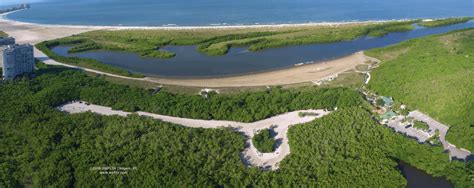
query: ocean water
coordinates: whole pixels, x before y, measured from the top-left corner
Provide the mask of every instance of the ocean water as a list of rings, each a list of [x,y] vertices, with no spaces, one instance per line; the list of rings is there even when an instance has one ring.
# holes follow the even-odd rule
[[[434,18],[468,16],[474,16],[474,0],[399,0],[395,1],[373,0],[132,0],[44,0],[33,4],[31,9],[10,14],[7,18],[20,21],[48,24],[86,25],[113,25],[136,26],[198,26],[221,25],[244,25],[267,24],[325,22],[356,21],[423,18]]]

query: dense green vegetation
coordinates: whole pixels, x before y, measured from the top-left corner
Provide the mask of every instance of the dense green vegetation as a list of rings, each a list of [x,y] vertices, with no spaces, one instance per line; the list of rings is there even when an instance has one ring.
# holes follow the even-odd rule
[[[77,45],[70,49],[70,53],[74,53],[99,49],[110,50],[128,51],[138,53],[145,57],[156,57],[169,58],[174,56],[174,53],[158,50],[162,47],[168,45],[197,45],[197,49],[201,52],[210,55],[222,55],[227,53],[232,46],[249,46],[249,50],[254,51],[283,46],[316,43],[324,43],[351,40],[364,35],[377,36],[382,36],[390,32],[396,32],[407,31],[413,29],[411,25],[419,20],[414,21],[392,22],[380,24],[359,24],[343,25],[338,27],[320,26],[298,26],[278,28],[259,28],[237,29],[211,29],[189,30],[131,30],[109,31],[104,30],[87,32],[82,34],[52,41],[47,47],[52,47],[63,44],[72,44]]]
[[[67,57],[61,56],[55,53],[51,49],[52,47],[62,45],[80,44],[86,41],[85,43],[89,43],[85,40],[77,40],[73,39],[71,40],[66,40],[46,41],[35,45],[36,47],[44,53],[50,58],[62,63],[70,64],[81,67],[88,68],[109,73],[117,74],[118,75],[139,78],[144,77],[144,75],[129,72],[129,71],[106,64],[93,59],[73,57]],[[75,46],[80,49],[80,46]]]
[[[473,19],[474,19],[474,17],[465,17],[461,18],[455,18],[439,19],[431,21],[424,21],[417,24],[425,27],[437,27],[441,26],[450,25],[461,23],[464,23],[469,21]]]
[[[264,129],[262,130],[261,130],[256,134],[252,138],[252,142],[255,147],[259,152],[266,153],[270,153],[276,150],[276,140],[274,139],[274,135],[272,135],[272,130],[268,129]]]
[[[392,23],[382,24],[378,27],[370,30],[371,31],[366,34],[369,36],[375,37],[379,37],[387,35],[388,33],[395,32],[404,32],[409,31],[414,29],[413,23],[417,23],[419,21],[417,20],[414,21],[408,21],[396,23]]]
[[[384,62],[380,66],[372,71],[372,79],[369,85],[370,89],[378,92],[379,94],[393,96],[395,100],[407,105],[411,109],[418,109],[451,127],[447,136],[447,140],[459,147],[465,148],[474,151],[474,117],[472,113],[474,106],[474,65],[473,61],[474,55],[474,29],[467,29],[446,34],[426,37],[409,41],[393,46],[368,51],[367,54],[378,58]]]
[[[102,84],[106,81],[102,81],[93,85],[100,85],[100,87],[91,87],[83,88],[80,92],[81,99],[92,103],[111,107],[115,109],[130,111],[144,111],[175,116],[202,119],[224,119],[245,122],[249,122],[264,119],[282,113],[302,109],[320,108],[329,109],[336,107],[357,106],[363,104],[363,100],[356,91],[344,88],[325,88],[309,87],[289,90],[276,88],[270,90],[255,92],[243,92],[231,95],[210,93],[207,98],[196,95],[174,94],[163,92],[153,95],[148,91],[142,89],[112,84]]]
[[[222,186],[241,187],[301,186],[340,187],[402,187],[407,183],[396,168],[395,157],[437,176],[445,176],[459,187],[473,187],[469,174],[473,174],[473,163],[449,162],[447,154],[439,147],[432,147],[426,144],[421,145],[412,139],[408,139],[385,127],[376,124],[365,110],[359,106],[360,102],[349,103],[332,114],[307,124],[292,127],[288,134],[292,153],[280,165],[280,169],[276,171],[262,171],[256,168],[246,168],[240,159],[240,153],[244,147],[244,140],[243,136],[229,129],[209,129],[187,128],[134,115],[127,117],[114,116],[110,117],[101,116],[90,113],[67,115],[52,107],[65,102],[93,96],[86,90],[101,89],[96,95],[105,95],[117,102],[127,105],[125,101],[140,101],[139,96],[133,95],[140,89],[115,86],[98,78],[91,78],[78,71],[66,71],[56,67],[40,68],[35,79],[18,79],[14,82],[6,82],[0,84],[0,160],[0,187],[28,186],[39,187],[161,187],[184,187],[188,186],[205,187],[218,187]],[[269,98],[265,103],[259,103],[257,97],[252,105],[266,106],[257,110],[264,110],[289,98],[272,91],[265,93],[247,93],[248,96],[265,96]],[[94,167],[112,167],[131,167],[127,175],[101,175]],[[232,120],[235,109],[248,108],[237,103],[230,104],[222,103],[214,107]],[[320,97],[316,94],[309,92],[307,98],[299,96],[301,103],[319,104],[326,100],[342,101],[331,96]],[[352,101],[360,101],[359,96],[350,94],[344,90],[337,91],[346,93],[345,100]],[[189,98],[198,101],[202,99],[187,95],[176,95],[163,100]],[[227,95],[225,100],[240,99],[241,95]],[[162,101],[162,105],[168,104],[176,108],[181,108],[172,102]],[[124,95],[116,97],[116,88],[121,88]],[[181,107],[194,111],[191,105]],[[304,104],[294,108],[305,108]],[[126,93],[132,93],[127,99]],[[277,92],[287,93],[281,89]]]
[[[384,187],[401,187],[405,183],[395,169],[396,164],[393,159],[399,159],[408,163],[435,176],[444,176],[458,187],[471,187],[473,183],[470,176],[474,173],[474,162],[464,163],[456,161],[449,162],[446,154],[440,146],[433,147],[428,144],[419,144],[415,141],[395,132],[387,127],[378,125],[370,118],[369,113],[359,108],[342,109],[310,123],[293,127],[289,130],[288,135],[292,153],[282,164],[280,171],[287,172],[295,171],[295,169],[312,169],[308,172],[302,170],[306,177],[318,177],[317,185],[321,187],[379,187],[380,184]],[[381,180],[384,182],[375,183]]]
[[[391,32],[401,32],[413,29],[412,23],[418,22],[418,20],[411,21],[391,22],[379,24],[349,24],[336,27],[324,26],[299,26],[276,28],[223,29],[176,30],[120,30],[116,31],[104,30],[93,31],[60,39],[45,41],[35,46],[51,58],[60,62],[93,69],[99,70],[104,72],[133,77],[143,77],[143,75],[132,73],[123,69],[102,63],[96,60],[92,59],[73,57],[64,57],[54,53],[51,49],[57,46],[64,45],[73,45],[68,53],[74,53],[95,50],[127,51],[137,53],[144,57],[171,58],[177,54],[160,49],[167,45],[197,45],[197,50],[208,55],[215,56],[226,54],[232,46],[248,46],[250,51],[254,51],[283,46],[319,43],[328,43],[332,42],[352,40],[358,37],[366,35],[377,37],[385,35]]]
[[[429,125],[427,123],[420,121],[415,121],[413,125],[413,127],[418,129],[427,130],[429,129]]]

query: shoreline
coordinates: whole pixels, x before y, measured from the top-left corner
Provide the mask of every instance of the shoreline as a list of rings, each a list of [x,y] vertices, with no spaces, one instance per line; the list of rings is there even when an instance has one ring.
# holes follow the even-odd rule
[[[35,57],[47,64],[54,65],[59,65],[107,76],[135,81],[143,81],[158,84],[195,87],[243,87],[296,84],[299,83],[312,82],[325,79],[337,75],[353,68],[357,65],[363,63],[367,60],[361,52],[335,59],[311,64],[259,73],[219,78],[195,79],[177,79],[153,77],[138,78],[134,78],[117,75],[82,67],[66,64],[52,60],[44,54],[35,48]],[[58,26],[54,27],[44,26],[26,23],[21,23],[13,21],[2,19],[0,14],[0,28],[9,35],[16,38],[18,44],[26,43],[35,44],[39,42],[60,38],[95,30],[98,28],[76,27],[62,27]],[[103,28],[112,30],[114,28]]]
[[[196,79],[162,78],[150,76],[147,76],[143,78],[135,78],[117,75],[103,72],[92,69],[61,63],[51,59],[35,48],[35,57],[40,60],[49,65],[57,65],[80,70],[106,76],[134,81],[143,81],[161,85],[168,85],[190,87],[215,88],[236,87],[252,87],[267,86],[286,85],[304,83],[313,83],[324,80],[328,78],[335,77],[340,74],[355,69],[356,65],[364,64],[370,60],[362,51],[343,57],[337,59],[290,68],[260,73],[237,76],[218,78]]]
[[[366,63],[371,60],[361,51],[342,57],[330,60],[300,66],[274,70],[251,74],[247,74],[227,77],[205,78],[171,78],[148,76],[144,78],[147,81],[169,85],[196,87],[209,87],[213,88],[234,87],[250,87],[267,86],[286,85],[302,83],[312,83],[332,77],[336,77],[340,74],[354,69],[358,65]]]
[[[26,24],[43,27],[56,27],[79,28],[84,28],[98,30],[102,29],[119,30],[135,29],[142,30],[187,30],[210,29],[244,29],[267,28],[277,28],[300,27],[322,26],[331,27],[335,27],[344,25],[361,24],[377,24],[391,22],[399,22],[415,20],[432,20],[452,18],[457,18],[472,17],[470,16],[442,17],[434,18],[412,18],[377,20],[355,21],[341,21],[327,22],[328,21],[317,22],[286,23],[264,24],[231,24],[223,23],[204,25],[184,25],[180,26],[175,24],[170,24],[158,26],[149,26],[105,25],[79,25],[57,24],[49,24],[29,22],[19,21],[7,18],[7,15],[20,11],[25,11],[23,10],[18,10],[1,14],[0,15],[0,21],[5,21],[17,24]]]
[[[147,76],[144,78],[135,78],[117,75],[83,67],[79,67],[72,65],[54,61],[35,48],[35,57],[47,64],[54,65],[59,65],[107,76],[135,81],[143,81],[155,84],[159,84],[194,87],[209,87],[213,88],[232,87],[243,87],[284,85],[313,82],[314,83],[340,74],[353,69],[358,65],[371,60],[361,52],[359,52],[342,57],[310,64],[256,73],[222,77],[200,78],[170,78],[154,76]],[[35,44],[43,41],[56,39],[99,29],[112,30],[139,29],[164,29],[168,30],[195,29],[224,29],[247,28],[263,28],[267,27],[272,28],[282,27],[315,26],[327,27],[328,23],[294,24],[270,25],[240,26],[222,26],[200,27],[122,27],[80,26],[64,26],[58,25],[52,26],[20,22],[7,19],[4,16],[13,12],[0,14],[0,28],[9,35],[16,38],[18,43],[28,43]],[[341,24],[345,24],[368,23],[370,22],[346,22]]]
[[[185,26],[179,26],[175,25],[171,26],[127,26],[113,25],[109,26],[105,25],[78,25],[56,24],[47,24],[28,22],[19,21],[7,18],[6,15],[19,11],[24,11],[22,10],[18,10],[11,12],[0,14],[0,21],[10,22],[16,24],[25,24],[42,27],[76,28],[80,29],[84,28],[98,30],[102,29],[119,30],[135,29],[142,30],[186,30],[209,29],[243,29],[266,28],[276,28],[299,27],[324,26],[335,27],[344,25],[361,24],[372,24],[392,22],[400,22],[412,20],[417,20],[415,19],[402,19],[380,20],[356,21],[325,22],[318,22],[296,23],[267,24],[252,24],[244,25],[246,24],[238,25],[219,25]]]

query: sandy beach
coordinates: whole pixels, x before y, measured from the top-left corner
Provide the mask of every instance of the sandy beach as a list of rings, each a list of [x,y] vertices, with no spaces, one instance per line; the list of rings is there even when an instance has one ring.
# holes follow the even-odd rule
[[[254,86],[283,85],[318,81],[344,72],[353,69],[359,64],[361,64],[369,60],[362,52],[360,52],[338,59],[285,69],[247,75],[217,78],[195,79],[155,78],[157,77],[132,78],[111,74],[57,62],[47,57],[37,49],[34,56],[48,64],[57,65],[61,65],[82,70],[119,78],[140,81],[146,81],[159,84],[202,87],[237,87]],[[28,43],[35,44],[47,40],[61,38],[89,31],[101,29],[115,30],[120,29],[213,29],[236,28],[259,27],[284,27],[326,25],[351,24],[355,24],[359,22],[330,23],[292,24],[270,25],[234,26],[216,26],[194,27],[117,27],[95,26],[78,26],[52,25],[36,24],[20,22],[5,19],[5,14],[0,15],[0,29],[16,39],[17,43]],[[360,22],[361,23],[370,23],[368,22]]]
[[[109,30],[120,30],[135,29],[158,30],[185,30],[208,29],[237,29],[260,28],[271,28],[294,27],[302,27],[325,26],[330,26],[335,27],[343,25],[354,25],[379,23],[383,23],[397,21],[406,21],[411,19],[403,19],[381,20],[359,21],[330,22],[318,22],[302,23],[280,24],[266,24],[244,25],[220,25],[198,26],[180,26],[174,25],[152,26],[119,26],[121,25],[113,26],[107,26],[85,25],[70,25],[50,24],[46,24],[30,23],[12,20],[6,18],[7,15],[17,11],[13,11],[8,13],[0,14],[0,22],[9,22],[10,24],[21,25],[26,25],[38,27],[59,28],[81,29],[96,30],[106,29]]]
[[[232,87],[255,86],[278,85],[284,85],[308,82],[312,82],[327,78],[353,69],[358,65],[370,60],[361,52],[358,52],[351,55],[333,60],[311,64],[285,69],[266,72],[247,75],[228,77],[221,78],[197,79],[178,79],[156,78],[149,77],[148,80],[156,82],[171,85],[177,85],[201,87]]]

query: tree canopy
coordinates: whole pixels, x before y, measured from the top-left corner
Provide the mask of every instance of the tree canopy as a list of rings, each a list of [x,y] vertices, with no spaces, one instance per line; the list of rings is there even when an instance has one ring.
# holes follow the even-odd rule
[[[0,187],[30,186],[39,187],[103,187],[122,186],[139,187],[176,186],[217,187],[224,186],[241,187],[300,186],[341,187],[400,187],[406,185],[406,181],[396,168],[396,159],[402,160],[435,176],[445,176],[458,187],[472,187],[473,163],[449,162],[447,156],[440,147],[433,147],[428,144],[419,144],[414,140],[395,133],[390,129],[375,123],[361,103],[359,95],[350,90],[340,89],[320,90],[316,88],[296,92],[279,89],[263,92],[216,96],[206,99],[197,96],[168,94],[152,95],[140,89],[114,85],[97,78],[91,78],[78,71],[64,71],[54,67],[40,70],[34,79],[22,78],[0,84],[0,183]],[[261,115],[242,118],[244,120],[252,120],[284,111],[289,108],[277,108],[282,103],[294,109],[337,105],[342,107],[327,116],[303,125],[293,126],[288,133],[292,153],[281,162],[279,171],[263,171],[254,167],[246,167],[239,157],[244,148],[244,136],[229,129],[211,129],[189,128],[134,115],[126,117],[97,115],[92,113],[66,114],[54,108],[58,104],[77,99],[94,99],[102,104],[117,103],[116,108],[136,107],[143,110],[154,109],[146,103],[166,105],[178,108],[186,103],[192,102],[184,106],[188,111],[197,112],[195,117],[218,117],[231,120],[240,119],[232,114],[244,109]],[[101,174],[100,167],[120,167],[129,168],[125,174]],[[192,105],[214,104],[216,109],[200,109]],[[165,106],[155,111],[172,113]],[[183,111],[174,112],[182,116],[190,115]],[[92,91],[100,91],[95,94],[108,96],[94,96]],[[243,106],[240,100],[246,101]],[[264,103],[258,102],[264,98]]]

